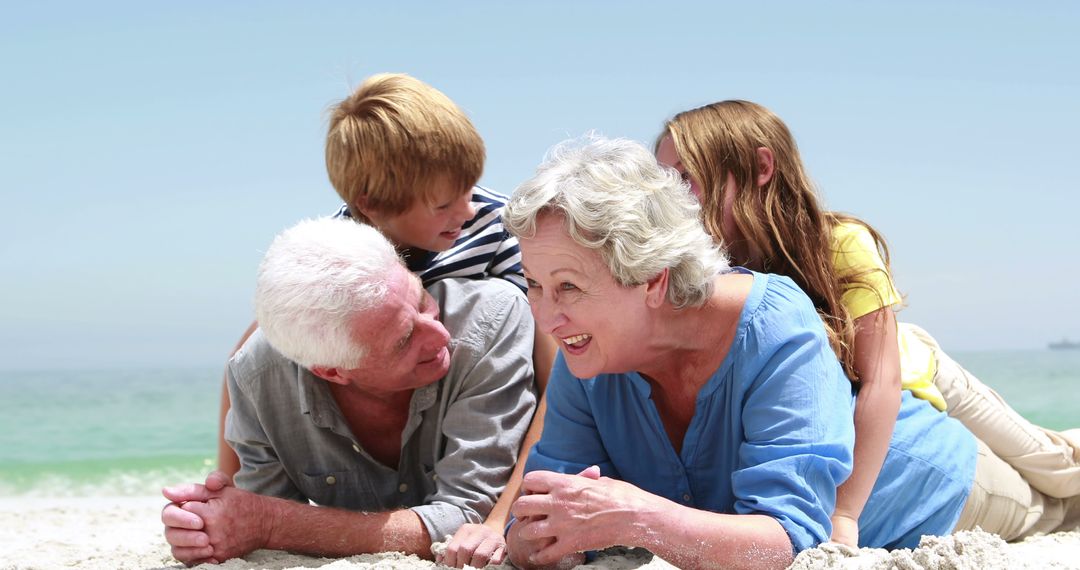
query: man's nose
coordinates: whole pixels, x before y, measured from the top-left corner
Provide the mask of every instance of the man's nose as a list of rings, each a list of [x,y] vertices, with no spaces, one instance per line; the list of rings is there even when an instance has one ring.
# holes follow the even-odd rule
[[[426,324],[425,349],[432,351],[438,350],[448,345],[450,337],[449,333],[443,324],[438,320],[437,316],[432,316]]]

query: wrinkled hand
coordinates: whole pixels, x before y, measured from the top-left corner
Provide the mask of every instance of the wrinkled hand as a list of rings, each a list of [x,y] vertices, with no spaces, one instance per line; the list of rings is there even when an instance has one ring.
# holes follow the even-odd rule
[[[831,542],[845,545],[854,548],[858,548],[859,532],[858,525],[858,521],[846,515],[834,514],[831,519],[833,528],[830,540]]]
[[[445,553],[435,560],[440,564],[451,567],[461,568],[468,565],[474,568],[483,568],[489,564],[496,565],[501,564],[505,557],[506,547],[506,542],[501,530],[496,530],[484,524],[465,524],[455,534],[447,546]]]
[[[204,485],[192,484],[163,488],[163,495],[171,501],[162,511],[162,521],[165,526],[165,538],[170,545],[174,557],[188,566],[207,562],[219,563],[232,558],[243,556],[265,545],[271,529],[271,522],[265,498],[233,487],[228,476],[216,471],[209,475]]]
[[[524,478],[522,488],[526,494],[518,498],[510,510],[519,521],[511,528],[510,553],[512,561],[517,565],[537,566],[562,565],[567,557],[582,558],[581,552],[630,542],[632,527],[639,514],[651,510],[649,494],[628,483],[600,476],[599,468],[593,466],[574,476],[541,471],[529,473]]]

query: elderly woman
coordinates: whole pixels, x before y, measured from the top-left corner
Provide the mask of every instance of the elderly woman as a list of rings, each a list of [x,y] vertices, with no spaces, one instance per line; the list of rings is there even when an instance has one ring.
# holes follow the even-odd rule
[[[579,562],[584,552],[614,545],[645,547],[680,567],[786,567],[796,553],[828,539],[837,486],[852,471],[853,393],[811,302],[788,278],[731,268],[699,222],[698,207],[676,172],[659,167],[647,149],[631,141],[598,139],[584,144],[565,144],[555,148],[533,178],[519,187],[503,212],[507,226],[520,240],[531,306],[539,328],[556,339],[561,349],[550,379],[544,434],[530,455],[522,496],[515,503],[507,541],[511,559],[519,568]],[[861,521],[863,544],[886,547],[915,546],[920,536],[973,527],[986,512],[965,510],[981,449],[962,425],[905,393],[888,457]],[[1042,505],[1054,513],[1029,517],[1031,530],[1053,530],[1067,517],[1080,519],[1080,504],[1067,508],[1060,502]]]

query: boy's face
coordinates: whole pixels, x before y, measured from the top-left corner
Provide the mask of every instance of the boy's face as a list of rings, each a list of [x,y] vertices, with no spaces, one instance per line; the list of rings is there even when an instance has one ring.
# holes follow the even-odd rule
[[[388,215],[377,212],[363,211],[364,215],[390,240],[399,248],[411,247],[434,252],[443,251],[452,247],[460,235],[462,226],[474,217],[476,212],[471,203],[471,188],[464,192],[450,183],[448,177],[443,176],[436,179],[432,194],[434,201],[417,200],[409,209],[399,214]]]

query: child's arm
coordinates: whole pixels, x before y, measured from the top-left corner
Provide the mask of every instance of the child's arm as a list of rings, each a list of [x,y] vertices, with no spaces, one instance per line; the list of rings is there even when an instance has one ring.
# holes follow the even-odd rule
[[[239,460],[236,454],[226,441],[224,435],[226,417],[231,405],[227,385],[227,381],[223,379],[221,401],[219,416],[218,447],[218,463],[217,470],[222,472],[231,479],[239,471],[240,465]],[[238,351],[257,328],[257,322],[252,322],[243,334],[239,341],[230,353],[230,358]]]
[[[856,435],[854,451],[854,467],[850,478],[839,486],[835,511],[832,517],[833,530],[831,541],[858,547],[858,520],[879,474],[887,453],[900,406],[901,392],[900,366],[895,315],[890,307],[884,307],[854,320],[856,331],[854,344],[855,370],[860,379],[860,389],[856,400],[854,422]]]

